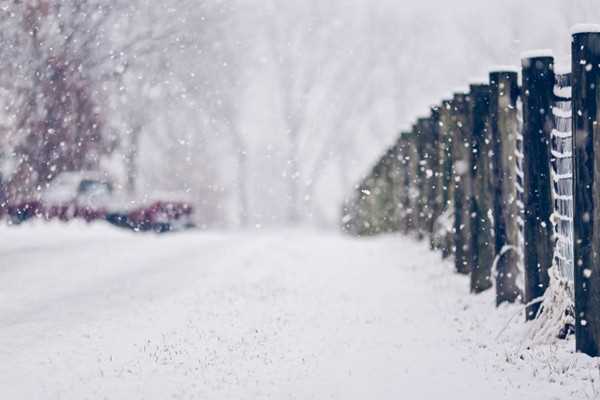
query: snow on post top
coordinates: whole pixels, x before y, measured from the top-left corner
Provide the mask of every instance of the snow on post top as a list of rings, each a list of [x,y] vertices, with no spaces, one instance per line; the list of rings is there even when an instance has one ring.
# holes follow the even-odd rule
[[[519,73],[521,69],[520,68],[513,65],[498,65],[490,68],[489,71],[490,73],[509,72]]]
[[[600,33],[600,24],[581,23],[574,25],[571,29],[571,33],[572,35],[584,33]]]
[[[465,95],[469,93],[470,91],[471,90],[467,87],[455,87],[453,91],[454,95],[461,95],[461,94]]]
[[[557,74],[566,74],[571,73],[571,65],[566,64],[562,63],[564,64],[555,64],[554,68],[554,72]]]
[[[521,59],[541,58],[542,57],[553,57],[553,51],[550,49],[534,49],[536,50],[531,50],[521,53]]]
[[[485,85],[489,84],[489,77],[470,77],[468,81],[469,85]]]
[[[449,90],[448,90],[444,92],[442,97],[441,98],[442,103],[452,101],[452,100],[454,96],[454,92]]]

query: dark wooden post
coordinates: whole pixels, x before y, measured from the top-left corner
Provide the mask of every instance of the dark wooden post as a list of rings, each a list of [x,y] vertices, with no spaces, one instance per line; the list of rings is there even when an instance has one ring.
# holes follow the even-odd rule
[[[368,204],[372,181],[372,177],[369,174],[360,184],[357,189],[357,194],[355,216],[354,224],[355,230],[355,234],[359,236],[367,235],[369,227],[368,216]]]
[[[397,151],[394,146],[387,150],[382,159],[383,170],[378,183],[378,199],[375,211],[377,213],[377,217],[379,228],[379,233],[388,233],[394,231],[393,218],[396,207],[394,200],[395,185],[396,155]]]
[[[419,159],[418,178],[419,206],[418,215],[419,223],[418,238],[422,239],[431,232],[432,206],[431,200],[433,184],[433,169],[432,165],[434,162],[433,154],[434,144],[433,142],[434,138],[431,127],[432,123],[430,118],[420,118],[417,122],[416,128],[418,137],[418,147]]]
[[[381,202],[383,198],[382,191],[383,188],[382,183],[386,172],[385,157],[381,157],[375,164],[366,180],[362,190],[363,198],[363,205],[361,208],[363,223],[363,227],[361,235],[369,236],[378,234],[382,232],[381,209],[382,211]]]
[[[576,337],[576,349],[591,356],[600,356],[600,125],[600,26],[579,26],[573,31],[572,52],[572,90],[574,151],[573,155],[574,233]]]
[[[472,142],[471,130],[468,121],[469,95],[462,93],[454,94],[452,105],[453,143],[452,147],[454,199],[454,236],[455,268],[458,273],[467,274],[471,272],[471,239],[472,235],[471,228],[471,212],[470,208],[471,200],[471,172],[472,166],[471,162]]]
[[[394,158],[393,162],[394,166],[392,174],[393,182],[392,201],[393,205],[391,218],[393,231],[398,232],[404,232],[402,223],[405,219],[405,215],[407,208],[405,199],[408,197],[408,185],[406,173],[406,163],[404,159],[404,156],[406,144],[406,136],[401,132],[394,146]]]
[[[420,139],[416,127],[413,127],[411,134],[411,148],[410,146],[411,154],[410,166],[411,176],[411,196],[412,222],[414,226],[414,230],[418,238],[422,239],[420,236],[420,216],[422,211],[421,208],[421,178]]]
[[[495,254],[493,232],[493,219],[492,213],[493,207],[491,173],[491,139],[489,129],[490,91],[489,85],[479,84],[470,86],[471,94],[470,115],[473,140],[472,156],[473,164],[471,180],[473,194],[471,206],[472,249],[471,292],[479,293],[490,288],[492,284],[491,273]]]
[[[553,254],[553,233],[550,218],[553,211],[550,168],[550,139],[554,124],[552,109],[555,78],[553,68],[553,56],[541,53],[531,53],[532,57],[524,57],[522,61],[523,86],[522,90],[523,112],[523,161],[524,183],[524,238],[525,304],[543,295],[548,285],[548,270],[551,266]],[[541,304],[536,303],[526,308],[526,319],[535,319]]]
[[[429,235],[431,249],[435,249],[435,223],[437,219],[440,207],[438,204],[438,193],[440,189],[438,185],[439,163],[440,129],[439,125],[440,117],[440,112],[439,107],[431,107],[431,115],[428,121],[427,127],[429,138],[427,143],[428,149],[427,151],[429,160],[426,172],[427,181],[426,188],[428,193],[427,198],[428,209],[427,224],[427,231]]]
[[[388,201],[390,178],[390,150],[388,149],[381,158],[381,165],[382,167],[381,172],[377,181],[377,185],[374,208],[374,216],[376,220],[377,230],[376,234],[388,232],[389,203]]]
[[[453,207],[454,197],[454,186],[452,180],[452,146],[454,133],[454,129],[452,119],[452,100],[444,100],[439,110],[438,133],[438,148],[437,187],[436,210],[435,216],[437,225],[435,233],[439,242],[437,244],[442,252],[442,258],[448,258],[453,252],[453,240],[452,235],[453,223],[451,219],[454,211]]]
[[[403,233],[407,234],[415,229],[415,214],[416,206],[415,202],[416,188],[416,177],[418,165],[418,158],[416,152],[415,135],[411,132],[404,132],[401,136],[402,145],[401,148],[401,160],[404,190],[401,199],[401,203],[403,211],[400,223],[400,228]]]
[[[397,163],[397,156],[398,150],[394,144],[384,155],[385,174],[382,184],[382,196],[381,203],[383,232],[394,232],[396,229],[394,220],[398,205],[396,202],[397,182],[397,173],[399,170]]]
[[[405,194],[405,187],[402,160],[402,154],[404,143],[401,134],[395,144],[391,147],[389,157],[390,168],[389,173],[388,214],[389,224],[388,228],[389,232],[399,232],[400,228],[400,222],[404,209],[402,205],[402,199]]]
[[[417,168],[415,178],[415,204],[416,206],[415,213],[416,231],[418,240],[423,240],[424,236],[425,228],[424,191],[424,173],[426,161],[424,157],[425,152],[424,147],[425,140],[422,127],[423,120],[419,118],[413,127],[413,134],[415,138],[416,160]]]
[[[378,233],[378,228],[374,212],[379,189],[378,184],[379,178],[383,167],[381,160],[378,160],[367,179],[364,186],[363,195],[363,205],[362,209],[363,227],[362,235],[369,236]]]
[[[500,70],[490,73],[490,131],[492,139],[493,157],[493,181],[494,221],[496,264],[496,305],[506,302],[514,302],[522,295],[517,283],[517,279],[520,273],[519,268],[520,257],[518,216],[519,210],[516,200],[517,195],[516,182],[516,162],[515,158],[518,129],[517,111],[516,107],[518,96],[518,72],[507,70]]]

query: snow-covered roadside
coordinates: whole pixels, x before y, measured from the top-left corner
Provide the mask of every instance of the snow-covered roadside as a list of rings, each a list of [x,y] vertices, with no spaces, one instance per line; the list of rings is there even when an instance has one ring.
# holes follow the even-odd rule
[[[597,361],[571,352],[572,342],[531,347],[527,339],[527,327],[519,316],[506,323],[520,310],[514,305],[495,310],[492,294],[469,296],[466,278],[456,275],[422,244],[394,236],[363,240],[310,231],[216,234],[193,232],[161,236],[132,234],[103,225],[70,225],[52,224],[0,229],[0,398],[23,399],[139,398],[280,399],[441,399],[591,399],[600,396],[600,374]]]

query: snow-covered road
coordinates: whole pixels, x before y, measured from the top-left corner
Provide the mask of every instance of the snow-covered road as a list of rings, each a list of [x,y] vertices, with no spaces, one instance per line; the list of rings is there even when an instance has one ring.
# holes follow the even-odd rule
[[[521,399],[536,400],[593,398],[598,394],[600,374],[595,361],[583,356],[570,354],[571,343],[527,349],[526,328],[519,317],[498,337],[507,320],[519,309],[514,306],[495,311],[491,295],[469,296],[466,278],[458,276],[420,243],[394,236],[362,240],[311,231],[253,232],[234,234],[189,233],[158,236],[128,234],[106,226],[54,225],[0,229],[0,399],[342,399]]]

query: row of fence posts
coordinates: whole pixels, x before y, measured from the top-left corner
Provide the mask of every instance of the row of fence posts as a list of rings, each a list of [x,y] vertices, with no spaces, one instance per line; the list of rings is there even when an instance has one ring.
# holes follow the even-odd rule
[[[427,117],[418,119],[410,129],[401,133],[397,141],[377,162],[369,175],[357,186],[355,194],[344,206],[342,222],[345,230],[356,235],[370,235],[389,232],[399,232],[429,241],[431,248],[440,250],[444,259],[453,256],[456,272],[470,276],[470,291],[476,294],[495,287],[497,304],[520,301],[526,304],[526,320],[533,320],[539,315],[540,301],[549,285],[549,270],[552,266],[556,240],[552,222],[554,208],[551,139],[555,124],[552,107],[556,103],[554,60],[549,52],[531,52],[524,55],[521,69],[497,68],[490,73],[488,82],[471,84],[468,91],[457,92],[432,109]],[[574,264],[574,309],[565,312],[574,313],[577,350],[595,356],[599,355],[600,335],[600,129],[598,125],[600,101],[600,28],[582,24],[574,29],[572,37],[572,165],[573,215],[572,219]]]

